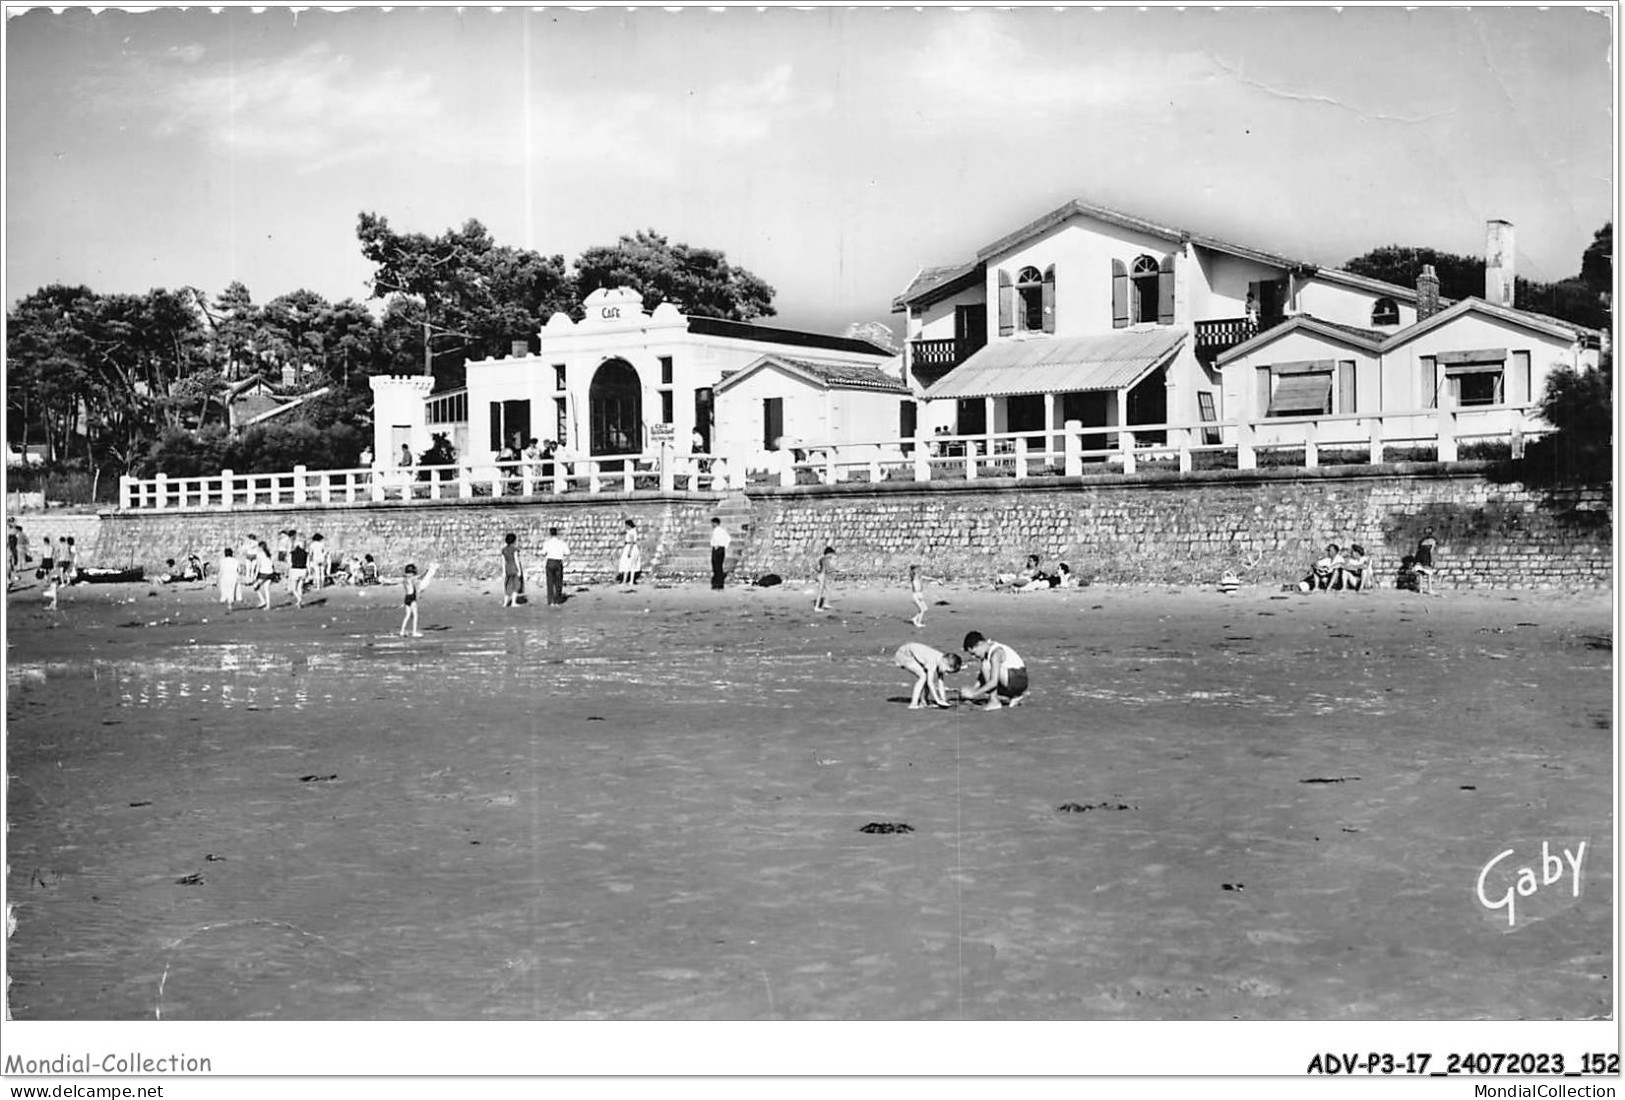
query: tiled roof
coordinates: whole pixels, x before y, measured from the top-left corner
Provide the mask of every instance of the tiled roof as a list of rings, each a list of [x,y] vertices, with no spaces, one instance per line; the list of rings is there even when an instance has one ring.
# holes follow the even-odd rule
[[[1315,275],[1328,281],[1345,285],[1400,299],[1414,303],[1418,296],[1414,286],[1409,287],[1399,284],[1395,284],[1361,275],[1341,269],[1323,267],[1316,270]]]
[[[1305,315],[1307,319],[1316,321],[1320,324],[1333,328],[1368,341],[1377,342],[1387,338],[1397,330],[1397,326],[1381,329],[1348,325],[1313,317],[1312,315]]]
[[[882,371],[874,366],[774,356],[775,360],[798,368],[818,379],[830,388],[865,389],[886,392],[907,393],[908,389],[899,379]]]
[[[934,294],[947,293],[959,288],[959,284],[970,284],[981,270],[980,263],[973,262],[955,265],[927,267],[920,270],[903,293],[893,299],[892,312],[901,312],[910,304],[930,297]]]
[[[230,404],[233,421],[240,424],[258,417],[283,405],[284,401],[264,393],[251,393],[232,400]]]
[[[1429,317],[1402,328],[1381,330],[1357,327],[1324,320],[1307,314],[1300,314],[1220,354],[1215,361],[1220,366],[1248,356],[1258,349],[1293,331],[1304,330],[1334,337],[1343,336],[1377,353],[1384,353],[1432,330],[1448,324],[1466,313],[1475,312],[1524,326],[1553,336],[1583,339],[1593,332],[1583,326],[1526,311],[1496,306],[1478,298],[1466,298]]]
[[[1314,268],[1304,261],[1227,241],[1210,235],[1197,233],[1080,200],[1073,200],[977,251],[977,259],[983,262],[1076,216],[1083,216],[1177,243],[1188,240],[1202,247],[1275,266],[1292,269]]]
[[[1053,337],[1000,341],[983,347],[935,383],[924,394],[925,399],[1005,396],[1115,390],[1132,386],[1152,370],[1172,358],[1187,337],[1187,330],[1161,326],[1083,337]]]
[[[1468,297],[1444,310],[1390,335],[1385,342],[1383,350],[1408,342],[1412,339],[1447,323],[1464,313],[1477,312],[1552,335],[1578,339],[1593,331],[1573,323],[1518,309],[1499,306],[1477,297]]]
[[[804,347],[869,355],[885,358],[894,354],[866,340],[756,325],[751,323],[698,316],[688,316],[688,331],[697,335],[710,335],[796,347]]]
[[[848,362],[808,359],[771,354],[763,357],[741,371],[724,372],[717,389],[727,389],[745,376],[769,365],[778,365],[826,388],[906,394],[910,392],[899,378],[874,366]]]

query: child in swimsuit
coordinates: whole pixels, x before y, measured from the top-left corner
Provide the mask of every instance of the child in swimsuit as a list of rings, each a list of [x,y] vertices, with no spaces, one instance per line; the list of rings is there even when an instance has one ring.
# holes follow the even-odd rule
[[[923,619],[927,609],[927,605],[923,593],[923,578],[920,572],[918,564],[910,564],[909,579],[913,602],[917,609],[917,613],[910,622],[917,628],[923,628]]]
[[[915,641],[899,647],[894,656],[894,664],[916,676],[909,709],[922,709],[929,701],[932,705],[943,708],[950,707],[943,685],[943,675],[958,672],[963,664],[958,654],[947,654]]]
[[[409,625],[412,637],[423,637],[422,633],[419,629],[419,596],[430,584],[437,568],[437,564],[431,564],[426,574],[420,580],[415,564],[408,564],[405,568],[403,577],[397,579],[403,586],[403,602],[404,610],[402,624],[399,632],[400,636],[407,636]]]

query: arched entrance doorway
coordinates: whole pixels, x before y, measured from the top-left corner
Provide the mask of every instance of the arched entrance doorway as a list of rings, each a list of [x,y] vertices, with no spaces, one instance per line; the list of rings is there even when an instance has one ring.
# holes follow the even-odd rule
[[[589,448],[592,455],[642,453],[644,436],[641,415],[641,383],[635,369],[623,359],[606,360],[596,371],[589,388]]]

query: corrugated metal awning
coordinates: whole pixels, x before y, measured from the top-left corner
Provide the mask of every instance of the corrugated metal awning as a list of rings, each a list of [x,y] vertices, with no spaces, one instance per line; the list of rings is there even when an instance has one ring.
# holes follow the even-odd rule
[[[1187,331],[1160,326],[1152,329],[1079,337],[1051,337],[1000,341],[983,347],[926,390],[924,399],[991,397],[1128,389],[1173,357],[1186,339]]]
[[[1323,413],[1328,411],[1332,375],[1328,372],[1284,375],[1279,378],[1269,410],[1270,415],[1287,415],[1297,413]]]

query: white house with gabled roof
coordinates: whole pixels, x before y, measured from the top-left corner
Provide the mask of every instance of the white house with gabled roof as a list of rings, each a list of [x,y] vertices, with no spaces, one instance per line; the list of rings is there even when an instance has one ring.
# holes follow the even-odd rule
[[[1195,422],[1226,417],[1225,388],[1217,360],[1221,354],[1298,313],[1311,312],[1329,323],[1380,330],[1400,329],[1416,321],[1418,291],[1294,259],[1080,201],[1069,202],[988,245],[961,264],[923,268],[892,306],[907,317],[904,380],[922,388],[921,424],[928,430],[944,426],[959,433],[1057,431],[1068,419],[1099,427]]]
[[[726,373],[715,387],[719,454],[747,456],[747,469],[775,469],[781,464],[767,457],[772,452],[839,450],[846,459],[890,450],[879,445],[914,436],[915,393],[901,380],[901,356],[871,362],[821,358],[775,352],[763,355],[741,370]]]
[[[1420,440],[1438,436],[1439,410],[1457,410],[1455,432],[1497,435],[1533,427],[1533,410],[1552,371],[1560,367],[1585,369],[1597,366],[1602,334],[1578,325],[1471,297],[1392,331],[1336,325],[1310,315],[1297,316],[1221,354],[1217,361],[1223,374],[1226,408],[1245,419],[1358,416],[1383,419],[1388,435]]]

